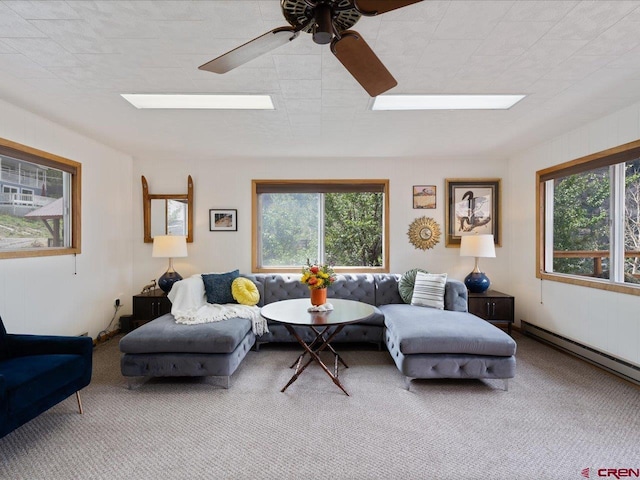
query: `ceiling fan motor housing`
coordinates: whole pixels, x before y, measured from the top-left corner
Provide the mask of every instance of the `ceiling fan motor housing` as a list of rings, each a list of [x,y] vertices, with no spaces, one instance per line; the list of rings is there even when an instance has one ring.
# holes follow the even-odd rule
[[[338,32],[348,30],[360,19],[361,15],[355,8],[351,0],[281,0],[281,6],[285,19],[295,28],[305,32],[313,34],[314,43],[325,44],[330,43],[333,37],[334,29]]]

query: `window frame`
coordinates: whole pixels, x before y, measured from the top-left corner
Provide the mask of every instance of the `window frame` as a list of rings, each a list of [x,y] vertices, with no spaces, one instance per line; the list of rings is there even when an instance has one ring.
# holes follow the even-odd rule
[[[22,258],[67,255],[73,255],[81,253],[81,172],[82,168],[81,163],[9,140],[0,138],[0,154],[46,167],[61,170],[71,175],[71,185],[71,213],[68,217],[71,223],[70,233],[71,237],[69,247],[42,248],[7,250],[0,251],[0,259],[13,258]]]
[[[546,260],[553,256],[553,251],[548,251],[546,228],[548,219],[553,215],[552,208],[548,208],[549,193],[546,187],[546,182],[561,177],[585,172],[603,167],[611,167],[628,161],[637,160],[640,156],[640,140],[637,140],[541,170],[536,172],[536,278],[615,292],[640,296],[640,287],[618,281],[614,278],[608,279],[599,279],[582,276],[545,271]],[[619,253],[614,243],[617,239],[613,237],[621,233],[613,231],[617,222],[612,222],[610,238],[612,257],[609,263],[619,262]],[[619,184],[612,183],[611,190],[611,202],[614,209],[611,213],[612,218],[621,201],[619,191]]]
[[[259,222],[258,215],[259,211],[258,196],[261,187],[274,188],[282,187],[285,191],[297,186],[309,193],[322,193],[313,191],[314,185],[330,185],[340,189],[340,185],[346,188],[351,185],[357,190],[367,191],[363,189],[368,185],[374,185],[382,190],[383,195],[383,223],[382,227],[383,243],[383,265],[378,267],[370,267],[356,266],[350,267],[338,266],[333,269],[338,273],[389,273],[390,234],[389,229],[389,179],[342,179],[320,180],[257,180],[253,179],[252,188],[252,273],[299,273],[302,266],[278,267],[260,267],[259,262],[260,255],[258,250],[259,244],[258,238],[259,232],[258,226]]]

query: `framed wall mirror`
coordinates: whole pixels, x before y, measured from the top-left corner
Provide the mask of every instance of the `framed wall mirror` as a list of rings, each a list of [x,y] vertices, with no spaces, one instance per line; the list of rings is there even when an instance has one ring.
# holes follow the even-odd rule
[[[193,182],[191,176],[188,176],[187,194],[150,194],[146,177],[142,176],[144,236],[144,243],[152,243],[154,235],[186,235],[188,244],[193,242]]]

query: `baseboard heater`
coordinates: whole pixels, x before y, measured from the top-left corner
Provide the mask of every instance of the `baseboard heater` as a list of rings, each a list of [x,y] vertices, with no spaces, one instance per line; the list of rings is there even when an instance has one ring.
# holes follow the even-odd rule
[[[633,383],[640,385],[640,367],[634,365],[564,337],[524,321],[521,321],[521,332],[528,336],[561,349],[599,367],[604,369]]]

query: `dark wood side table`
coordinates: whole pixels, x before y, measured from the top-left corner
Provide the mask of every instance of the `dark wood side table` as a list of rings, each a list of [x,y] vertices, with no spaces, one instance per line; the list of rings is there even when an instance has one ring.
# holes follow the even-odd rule
[[[138,294],[133,296],[133,313],[130,322],[130,331],[154,319],[171,312],[171,303],[164,291],[160,289],[155,289],[149,292]]]
[[[510,295],[494,290],[488,290],[482,293],[476,293],[468,292],[468,311],[473,314],[486,320],[493,324],[501,325],[506,323],[508,334],[511,335],[511,330],[514,319],[514,297]]]

